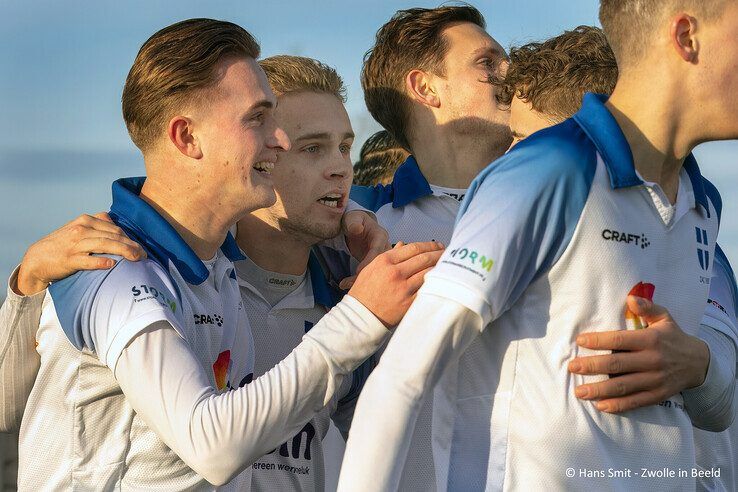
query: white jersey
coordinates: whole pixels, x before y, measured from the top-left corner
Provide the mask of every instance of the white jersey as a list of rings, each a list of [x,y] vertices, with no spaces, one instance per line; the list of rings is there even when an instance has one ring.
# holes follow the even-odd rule
[[[400,241],[405,243],[435,241],[448,245],[451,239],[455,221],[466,190],[446,188],[428,183],[413,156],[409,156],[405,162],[398,168],[391,184],[372,187],[352,186],[351,198],[361,205],[374,212],[379,223],[388,231],[390,241],[393,245]],[[436,467],[433,460],[431,430],[433,415],[432,399],[428,398],[424,403],[417,420],[400,486],[400,490],[428,491],[436,488]]]
[[[713,188],[704,181],[692,156],[685,161],[676,208],[670,206],[662,190],[644,183],[636,174],[627,141],[601,99],[589,94],[575,118],[531,136],[485,170],[470,187],[453,238],[435,269],[426,276],[426,281],[364,389],[349,439],[339,489],[395,488],[414,421],[428,388],[458,359],[458,375],[450,385],[447,371],[438,389],[446,398],[434,401],[432,451],[437,468],[437,487],[451,490],[694,489],[696,483],[690,472],[696,466],[692,422],[680,394],[656,405],[616,415],[599,412],[592,403],[575,398],[575,386],[602,380],[602,376],[573,376],[566,367],[573,357],[600,353],[580,348],[574,341],[579,333],[628,327],[625,297],[637,287],[648,283],[655,302],[665,306],[685,332],[697,336],[707,298],[718,225]],[[371,434],[384,436],[383,443],[370,443]],[[469,346],[476,330],[482,331],[475,345]],[[647,474],[667,474],[655,480],[641,474]],[[418,331],[420,326],[436,329]]]
[[[20,433],[19,488],[29,490],[55,489],[96,490],[118,488],[167,490],[211,487],[182,461],[132,409],[114,377],[113,370],[122,351],[141,331],[157,321],[166,321],[176,328],[209,375],[212,386],[222,391],[249,383],[253,376],[253,342],[238,288],[232,261],[242,257],[230,234],[214,260],[207,265],[200,260],[164,219],[126,186],[141,188],[142,182],[115,183],[111,218],[148,249],[149,259],[135,263],[120,259],[112,270],[79,272],[49,287],[37,336],[41,366],[27,405]],[[235,488],[248,489],[250,481],[248,470],[231,483]]]
[[[738,491],[738,419],[734,419],[732,425],[724,432],[711,432],[695,428],[695,444],[697,468],[702,472],[697,480],[698,491]],[[708,326],[730,338],[738,338],[738,324],[735,319],[738,314],[738,291],[733,270],[718,245],[716,251],[713,274],[707,308],[702,320],[702,325]],[[738,389],[732,396],[738,400]],[[732,367],[735,383],[736,367]]]
[[[254,373],[256,377],[265,373],[282,360],[299,344],[303,337],[339,300],[340,294],[329,286],[315,255],[311,253],[306,274],[299,276],[288,275],[265,271],[256,265],[248,258],[235,262],[238,281],[247,314],[253,331],[255,351],[255,364]],[[331,418],[337,411],[341,415],[351,411],[361,383],[351,378],[346,378],[342,387],[325,407],[320,411],[293,437],[253,464],[252,491],[292,490],[297,491],[323,491],[326,487],[326,465],[332,465],[334,469],[338,468],[343,449],[326,448],[328,432],[331,428]],[[329,487],[334,488],[338,476],[334,471],[334,476],[329,477]],[[346,420],[337,419],[346,433],[345,427],[350,419],[350,414]],[[343,440],[338,436],[339,444]]]

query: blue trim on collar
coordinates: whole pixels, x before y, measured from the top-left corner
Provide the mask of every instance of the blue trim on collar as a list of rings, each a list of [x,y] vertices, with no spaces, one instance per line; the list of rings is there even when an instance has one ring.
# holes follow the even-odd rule
[[[311,251],[309,256],[308,267],[310,275],[314,301],[319,304],[328,308],[332,308],[338,303],[338,299],[332,294],[323,270],[318,260],[313,251]]]
[[[134,240],[142,245],[150,256],[168,270],[168,261],[172,262],[183,277],[189,284],[198,285],[207,279],[209,272],[203,263],[170,224],[152,207],[138,196],[145,181],[145,177],[119,179],[112,184],[113,201],[110,211],[111,219],[122,228]],[[231,234],[229,232],[220,250],[232,261],[244,259]]]
[[[640,185],[644,182],[638,177],[634,165],[632,151],[622,131],[617,122],[605,105],[608,97],[600,94],[586,93],[581,108],[573,118],[593,142],[602,157],[609,174],[611,185],[613,189]],[[709,208],[702,177],[694,157],[691,153],[685,160],[684,167],[690,178],[694,191],[695,199],[709,214]]]
[[[393,177],[392,186],[394,189],[394,194],[392,204],[393,208],[403,207],[420,198],[426,196],[431,195],[432,191],[428,182],[422,173],[414,157],[411,154],[402,165],[398,168]]]

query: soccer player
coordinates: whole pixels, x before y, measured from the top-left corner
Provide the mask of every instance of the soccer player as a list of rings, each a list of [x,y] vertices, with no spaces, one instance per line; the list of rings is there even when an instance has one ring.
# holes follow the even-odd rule
[[[244,258],[228,230],[244,214],[275,202],[270,174],[279,153],[290,149],[289,139],[273,120],[274,96],[256,60],[260,48],[247,32],[231,23],[193,18],[156,32],[142,47],[129,74],[123,96],[124,116],[132,138],[144,154],[148,178],[118,180],[114,185],[111,219],[145,248],[148,259],[134,263],[119,257],[113,269],[80,272],[50,285],[37,337],[42,362],[24,414],[21,432],[19,486],[29,488],[208,488],[207,482],[248,490],[252,476],[243,469],[301,429],[341,388],[342,380],[384,341],[388,327],[399,320],[420,277],[408,280],[427,259],[413,254],[424,247],[417,245],[396,248],[365,268],[350,293],[308,331],[300,345],[267,374],[254,379],[254,345],[233,262]]]
[[[374,186],[380,184],[386,185],[392,182],[393,176],[399,166],[405,161],[409,154],[407,150],[403,149],[386,130],[380,130],[368,138],[361,148],[359,162],[354,165],[354,184],[362,186]]]
[[[657,468],[691,469],[695,466],[692,426],[679,394],[662,403],[616,415],[574,397],[574,387],[603,378],[569,374],[568,363],[574,356],[599,353],[576,345],[578,334],[605,326],[627,327],[623,298],[630,292],[650,292],[688,333],[695,336],[707,297],[718,222],[718,197],[710,196],[690,150],[701,141],[738,137],[734,119],[737,49],[724,47],[735,35],[738,7],[730,2],[652,1],[601,1],[601,20],[617,58],[621,76],[609,101],[588,94],[578,114],[561,125],[536,133],[484,171],[472,186],[451,244],[404,319],[362,394],[350,436],[339,489],[395,488],[422,399],[477,335],[480,350],[463,354],[461,378],[447,378],[438,390],[456,401],[454,431],[434,428],[434,457],[449,462],[447,483],[450,489],[583,488],[600,486],[597,470]],[[608,477],[612,488],[694,488],[694,478],[671,476],[656,481],[621,474]],[[427,326],[432,318],[434,330],[418,333],[418,325]],[[629,299],[629,310],[639,312],[637,298]],[[644,330],[643,337],[656,337],[656,330]],[[381,446],[371,440],[375,435],[383,436]]]
[[[498,100],[511,108],[509,123],[515,144],[533,133],[568,119],[579,110],[585,92],[611,94],[617,80],[617,67],[614,55],[601,28],[581,26],[541,43],[532,43],[510,50],[510,66],[500,84]],[[709,295],[698,336],[708,344],[710,351],[710,363],[704,382],[696,388],[681,391],[695,428],[696,465],[707,472],[698,477],[698,490],[732,490],[738,488],[736,470],[738,435],[738,426],[735,422],[725,431],[717,433],[701,429],[714,425],[710,420],[730,419],[730,403],[736,396],[736,341],[738,337],[738,326],[735,321],[737,291],[732,266],[717,246]],[[705,369],[697,364],[684,365],[683,376],[674,377],[681,361],[693,360],[699,364],[698,349],[687,338],[685,343],[664,343],[659,353],[652,347],[641,347],[635,366],[630,366],[634,358],[627,352],[574,359],[569,365],[580,363],[579,373],[631,373],[627,378],[620,376],[592,385],[588,389],[598,395],[603,395],[608,404],[622,404],[623,398],[607,398],[607,391],[621,383],[620,393],[640,377],[644,379],[660,375],[666,381],[638,396],[640,405],[666,400],[684,386],[682,382],[690,374],[705,374]],[[663,308],[651,304],[647,312],[639,314],[649,318],[649,329],[672,331],[673,320]],[[637,338],[641,332],[616,332],[620,336]],[[605,338],[599,348],[608,349]],[[608,333],[599,333],[599,338],[608,337]],[[721,470],[717,475],[709,472],[716,469]],[[670,379],[680,386],[675,388]]]

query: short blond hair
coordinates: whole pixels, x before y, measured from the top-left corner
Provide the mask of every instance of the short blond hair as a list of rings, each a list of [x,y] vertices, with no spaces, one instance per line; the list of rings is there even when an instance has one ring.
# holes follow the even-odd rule
[[[266,75],[272,89],[277,96],[300,92],[312,92],[332,94],[345,103],[346,99],[346,90],[342,79],[333,68],[317,60],[306,57],[287,55],[278,55],[263,59],[259,62]]]
[[[648,50],[650,45],[649,38],[657,31],[659,22],[667,15],[682,10],[690,11],[700,15],[706,20],[711,21],[717,19],[723,12],[729,0],[601,0],[600,5],[599,18],[606,36],[619,64],[631,64],[641,58]]]
[[[202,18],[182,21],[164,28],[153,35],[142,45],[128,74],[122,96],[122,112],[129,134],[135,145],[143,152],[151,148],[164,132],[166,122],[201,90],[212,86],[218,81],[219,73],[217,69],[220,62],[229,57],[259,58],[260,47],[252,35],[241,27],[230,22]]]

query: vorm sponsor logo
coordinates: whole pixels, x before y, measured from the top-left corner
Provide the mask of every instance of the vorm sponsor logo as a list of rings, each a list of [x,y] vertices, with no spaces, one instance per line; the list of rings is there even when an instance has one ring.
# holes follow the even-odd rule
[[[222,316],[216,314],[212,315],[206,314],[193,314],[194,321],[195,325],[211,325],[215,324],[219,327],[223,325],[224,320]]]
[[[618,231],[607,229],[602,231],[602,238],[608,241],[620,242],[628,244],[633,244],[640,247],[642,250],[650,246],[650,242],[644,234],[635,234]]]
[[[495,261],[478,252],[467,248],[458,248],[450,251],[450,256],[456,260],[460,260],[472,265],[476,268],[479,268],[488,272],[490,271]]]
[[[130,289],[136,302],[139,302],[150,299],[156,299],[161,304],[170,308],[174,313],[176,310],[176,302],[169,299],[167,295],[152,286],[142,284],[138,286],[134,286]]]

